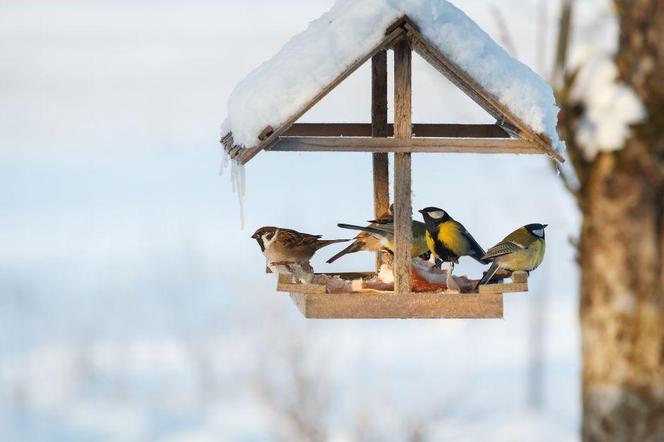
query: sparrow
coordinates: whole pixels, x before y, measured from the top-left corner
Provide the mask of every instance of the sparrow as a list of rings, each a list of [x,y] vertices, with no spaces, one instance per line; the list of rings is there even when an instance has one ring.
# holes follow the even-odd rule
[[[374,220],[370,226],[365,227],[348,224],[338,224],[338,227],[353,230],[357,230],[368,234],[379,242],[380,250],[385,250],[394,253],[394,224],[392,220],[385,222],[378,220]],[[412,233],[412,241],[411,256],[416,257],[427,254],[428,250],[427,244],[425,238],[426,229],[424,223],[417,221],[412,221],[411,229]]]
[[[436,258],[441,261],[450,263],[450,274],[452,273],[454,266],[462,256],[469,256],[483,264],[489,264],[483,257],[485,252],[482,248],[462,224],[456,221],[444,210],[434,207],[429,207],[418,211],[423,215],[424,223],[426,227],[426,241],[428,248],[434,256]]]
[[[271,264],[278,265],[298,264],[308,271],[312,271],[309,261],[318,250],[324,247],[334,244],[348,241],[348,239],[326,240],[321,240],[322,235],[314,235],[298,232],[294,230],[274,227],[261,227],[250,237],[256,240],[260,247],[263,254]]]
[[[542,263],[545,252],[545,229],[548,225],[538,224],[529,224],[518,229],[513,232],[496,245],[488,250],[482,257],[483,260],[492,261],[492,265],[480,281],[478,285],[487,284],[499,270],[506,270],[510,272],[521,271],[530,272],[534,270]]]
[[[384,248],[379,239],[367,232],[361,231],[353,240],[353,242],[347,247],[329,259],[327,263],[331,264],[340,258],[345,255],[362,251],[377,252],[383,251]],[[368,221],[372,224],[366,227],[377,227],[381,224],[389,224],[393,222],[392,207],[391,205],[389,211],[376,220]]]

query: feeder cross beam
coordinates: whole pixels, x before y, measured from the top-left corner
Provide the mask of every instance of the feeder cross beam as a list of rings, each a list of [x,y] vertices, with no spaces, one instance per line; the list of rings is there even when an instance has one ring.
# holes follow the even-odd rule
[[[411,293],[411,255],[412,233],[411,229],[412,219],[411,184],[411,153],[395,153],[394,172],[394,215],[395,237],[394,263],[393,268],[395,279],[395,294],[400,295]],[[395,99],[394,134],[395,139],[410,139],[412,135],[412,91],[411,87],[412,75],[412,50],[408,38],[403,38],[396,43],[394,50],[394,95]]]
[[[377,138],[386,138],[388,135],[388,104],[387,96],[388,92],[387,57],[387,50],[382,50],[372,57],[372,113],[371,136]],[[374,215],[377,219],[388,211],[389,207],[389,162],[387,153],[373,153],[372,157],[373,165]],[[376,271],[379,271],[382,263],[381,254],[379,251],[376,258]]]

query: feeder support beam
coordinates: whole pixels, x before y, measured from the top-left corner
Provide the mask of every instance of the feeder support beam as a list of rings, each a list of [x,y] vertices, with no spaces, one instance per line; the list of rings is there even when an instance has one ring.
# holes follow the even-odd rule
[[[371,136],[377,138],[386,138],[388,135],[388,109],[387,96],[388,92],[387,77],[387,50],[382,50],[372,57],[372,115]],[[374,202],[374,215],[377,219],[388,211],[389,207],[389,162],[387,153],[373,153],[373,180]],[[379,251],[376,261],[376,271],[379,271],[382,263],[381,254]]]
[[[394,172],[394,211],[395,241],[394,262],[393,269],[395,277],[395,294],[400,295],[411,293],[411,255],[412,233],[411,229],[412,219],[411,184],[411,153],[395,153]],[[410,43],[406,37],[396,43],[394,50],[394,95],[395,99],[394,134],[395,139],[410,139],[412,135],[412,92],[411,88],[412,58],[412,51]]]

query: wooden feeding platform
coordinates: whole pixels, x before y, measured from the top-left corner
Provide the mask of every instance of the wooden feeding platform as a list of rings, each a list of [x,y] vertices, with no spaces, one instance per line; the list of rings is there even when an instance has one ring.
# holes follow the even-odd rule
[[[408,17],[402,17],[387,29],[383,40],[368,52],[362,53],[330,83],[322,86],[308,101],[276,127],[265,127],[256,146],[235,145],[232,132],[225,133],[221,141],[228,156],[240,164],[245,164],[262,151],[285,152],[365,152],[372,153],[374,214],[377,218],[387,212],[390,205],[389,154],[394,164],[393,184],[394,254],[393,260],[394,288],[383,291],[350,291],[343,293],[328,293],[326,285],[296,282],[292,275],[279,275],[278,291],[287,292],[306,318],[503,318],[503,294],[528,291],[527,275],[514,274],[511,282],[485,285],[470,293],[416,292],[412,291],[410,250],[412,241],[411,158],[415,153],[544,154],[562,162],[562,158],[546,135],[534,131],[512,111],[473,79],[471,75],[443,54]],[[495,119],[495,124],[412,124],[412,54],[415,51]],[[372,103],[371,124],[298,124],[298,119],[368,60],[372,65],[371,89]],[[387,51],[394,53],[394,124],[388,124]],[[376,273],[329,275],[348,280],[373,277]]]
[[[384,291],[369,289],[346,293],[329,293],[328,287],[324,284],[296,282],[294,276],[287,274],[280,274],[278,278],[277,291],[289,293],[292,301],[305,318],[312,319],[494,319],[503,319],[503,295],[507,293],[528,292],[527,273],[514,273],[511,283],[497,283],[480,286],[478,291],[470,293],[447,293],[443,291],[400,294],[393,291]],[[376,273],[319,274],[315,276],[339,277],[344,280],[359,280],[376,277]],[[478,281],[470,281],[474,285]]]

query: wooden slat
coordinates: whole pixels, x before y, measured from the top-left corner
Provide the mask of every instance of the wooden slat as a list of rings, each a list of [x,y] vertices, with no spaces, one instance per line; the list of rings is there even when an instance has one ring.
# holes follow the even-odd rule
[[[388,129],[388,96],[387,50],[381,50],[372,59],[372,122],[370,126],[366,127],[367,131],[367,136],[382,138],[389,136]],[[365,125],[356,125],[360,127]]]
[[[372,124],[360,123],[295,123],[281,137],[366,137],[392,137],[394,133],[394,124],[387,124],[387,135],[382,135],[380,131],[374,133]],[[413,124],[413,136],[426,138],[511,138],[504,128],[495,124]]]
[[[501,319],[503,315],[503,296],[499,294],[483,294],[479,295],[457,294],[433,294],[427,293],[405,294],[397,294],[390,292],[375,294],[307,294],[291,293],[291,298],[299,310],[306,318],[317,319],[432,319],[440,318],[459,319]]]
[[[375,277],[377,272],[337,272],[335,273],[316,273],[316,275],[322,275],[332,277],[338,277],[344,280],[354,280]]]
[[[292,152],[374,152],[415,153],[481,153],[502,154],[506,153],[527,154],[544,154],[543,148],[529,140],[489,138],[484,139],[466,138],[422,138],[400,139],[391,138],[381,139],[375,139],[363,137],[281,137],[275,145],[266,149],[271,151]]]
[[[528,273],[524,271],[517,271],[519,272],[514,272],[511,277],[512,281],[515,283],[527,283],[528,281]]]
[[[395,153],[394,166],[394,209],[395,245],[394,256],[395,292],[399,295],[409,294],[411,290],[411,253],[412,233],[411,229],[412,219],[411,184],[411,153]],[[408,38],[402,38],[396,45],[394,49],[394,86],[395,106],[394,127],[395,139],[402,140],[412,138],[412,52]]]
[[[280,292],[312,294],[322,294],[326,293],[326,285],[320,284],[312,284],[296,282],[294,279],[293,275],[286,273],[279,273],[277,280],[277,291]],[[322,276],[337,277],[343,280],[350,281],[361,279],[371,278],[376,276],[376,272],[338,272],[336,273],[316,273],[315,276]]]
[[[513,283],[493,284],[489,284],[483,285],[479,287],[479,294],[505,293],[511,293],[528,292],[528,282],[524,283]]]
[[[479,293],[511,293],[528,292],[529,289],[528,284],[528,272],[515,272],[511,274],[512,283],[500,283],[483,285],[479,287]]]
[[[372,113],[371,136],[375,138],[384,138],[388,136],[387,124],[388,118],[388,108],[387,91],[388,87],[387,64],[387,50],[382,50],[375,55],[372,59]],[[384,215],[388,212],[389,206],[389,161],[387,153],[373,153],[372,158],[373,182],[374,210],[374,217],[377,219]],[[382,263],[382,255],[379,251],[376,255],[376,271],[378,271]]]
[[[418,30],[406,23],[404,27],[412,41],[415,51],[431,64],[471,98],[499,121],[506,121],[517,128],[520,136],[539,145],[551,156],[559,161],[564,162],[564,158],[551,148],[549,140],[541,134],[536,134],[519,118],[514,115],[509,109],[488,93],[473,79],[464,71],[438,51]]]
[[[390,46],[405,34],[405,30],[400,27],[387,35],[377,47],[355,60],[350,66],[328,85],[321,90],[315,97],[292,115],[282,124],[272,132],[272,134],[259,144],[249,149],[245,149],[239,159],[241,164],[245,164],[255,156],[259,152],[272,144],[292,125],[305,113],[322,99],[337,86],[378,52]]]
[[[277,291],[282,292],[289,293],[294,292],[306,294],[318,294],[322,295],[327,293],[327,287],[323,285],[313,284],[301,284],[293,281],[290,275],[279,275],[279,279],[277,283]]]

